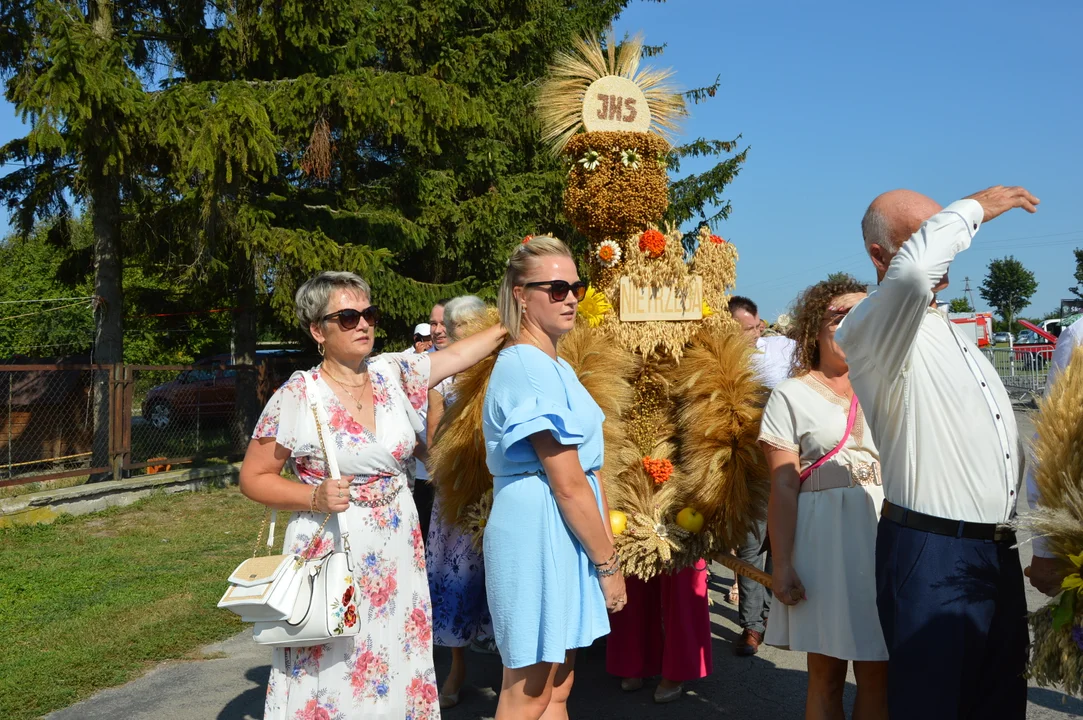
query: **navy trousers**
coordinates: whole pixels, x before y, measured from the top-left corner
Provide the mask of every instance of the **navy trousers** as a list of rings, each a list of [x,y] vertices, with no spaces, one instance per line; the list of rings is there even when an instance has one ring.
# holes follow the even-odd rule
[[[888,691],[891,720],[1025,719],[1028,687],[1024,676],[1029,642],[1024,584],[1018,551],[1007,544],[938,535],[908,528],[884,518],[880,520],[876,544],[877,606],[889,654]]]

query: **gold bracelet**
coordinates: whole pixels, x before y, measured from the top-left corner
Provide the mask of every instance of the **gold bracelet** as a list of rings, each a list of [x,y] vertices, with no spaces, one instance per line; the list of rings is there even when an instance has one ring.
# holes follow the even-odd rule
[[[316,500],[316,494],[319,486],[314,486],[312,492],[310,500],[310,510],[313,514],[317,512],[315,504]]]

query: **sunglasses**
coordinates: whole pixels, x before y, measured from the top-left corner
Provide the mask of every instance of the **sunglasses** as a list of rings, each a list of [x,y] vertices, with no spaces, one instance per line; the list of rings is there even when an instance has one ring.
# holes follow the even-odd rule
[[[586,294],[587,288],[587,284],[581,281],[571,283],[561,280],[554,280],[550,281],[529,282],[524,284],[525,288],[536,287],[546,288],[551,302],[555,303],[564,301],[570,291],[573,293],[578,301],[582,301]]]
[[[324,316],[320,319],[324,322],[336,319],[343,330],[352,330],[358,326],[360,319],[364,319],[369,326],[374,326],[378,324],[381,314],[378,307],[371,305],[363,310],[358,310],[350,308],[344,309]]]

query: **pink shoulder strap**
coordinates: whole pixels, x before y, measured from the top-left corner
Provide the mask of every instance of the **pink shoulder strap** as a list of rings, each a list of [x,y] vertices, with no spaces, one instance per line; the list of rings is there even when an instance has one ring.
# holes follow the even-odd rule
[[[859,402],[858,397],[854,394],[851,401],[845,432],[840,442],[829,452],[813,464],[800,473],[800,481],[803,482],[818,468],[827,462],[843,448],[847,442],[850,436],[856,420],[857,411]]]

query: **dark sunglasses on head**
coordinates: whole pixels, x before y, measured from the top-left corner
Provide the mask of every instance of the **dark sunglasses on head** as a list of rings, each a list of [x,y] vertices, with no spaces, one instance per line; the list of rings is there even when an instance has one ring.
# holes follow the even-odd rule
[[[323,316],[322,321],[326,322],[332,320],[337,320],[341,328],[345,330],[352,330],[358,326],[360,319],[364,318],[369,327],[377,325],[380,319],[380,311],[375,305],[371,305],[363,310],[358,310],[350,308],[345,309]]]
[[[581,281],[571,283],[561,280],[531,282],[525,283],[524,287],[546,287],[551,302],[561,302],[565,300],[569,292],[573,293],[578,301],[582,301],[586,294],[587,288],[587,284]]]

